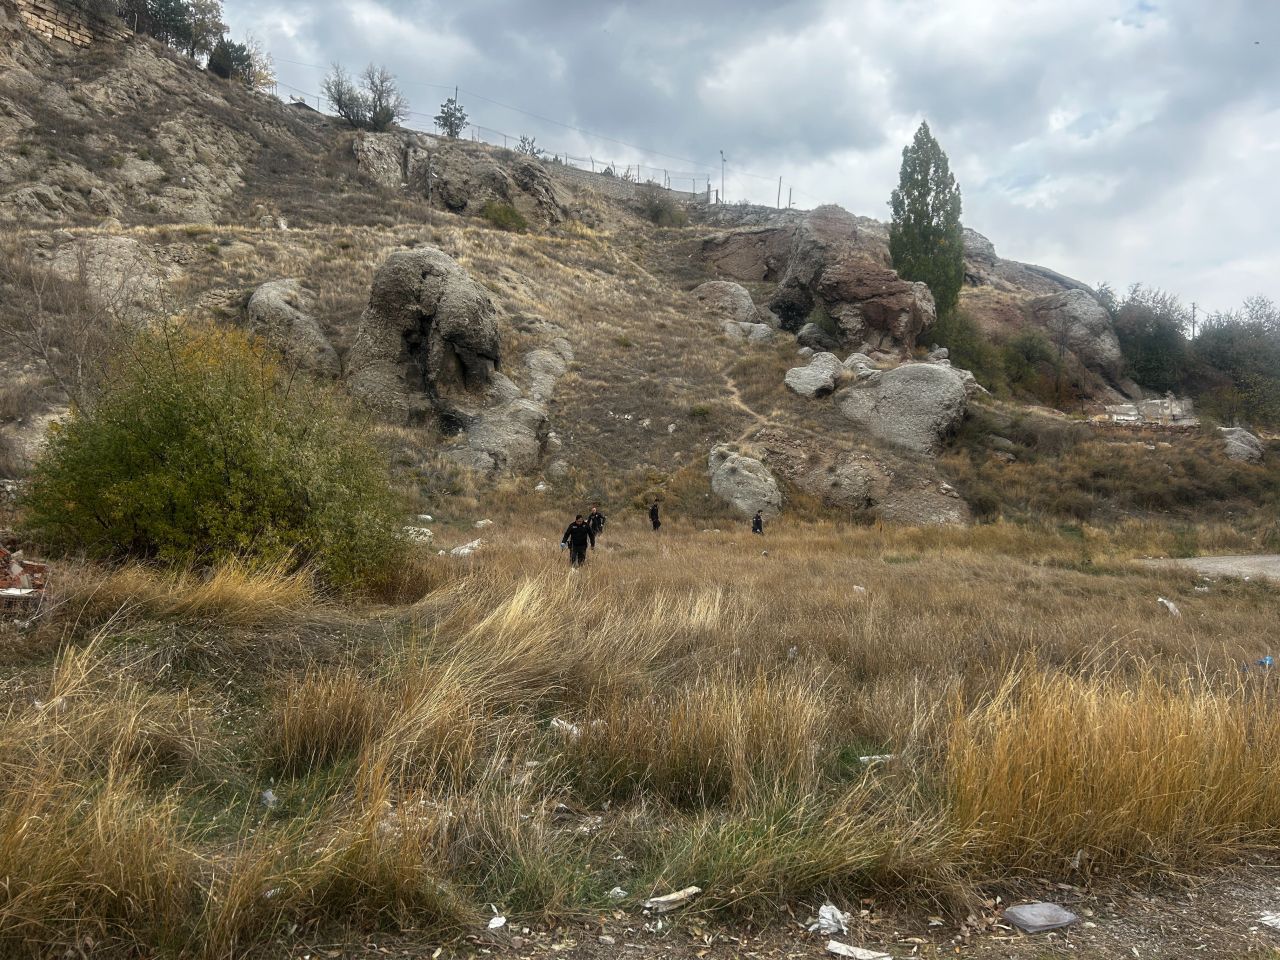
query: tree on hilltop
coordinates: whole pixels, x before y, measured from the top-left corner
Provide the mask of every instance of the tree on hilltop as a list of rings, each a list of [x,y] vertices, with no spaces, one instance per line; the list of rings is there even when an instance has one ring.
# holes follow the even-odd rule
[[[397,121],[404,119],[408,113],[408,102],[399,90],[395,77],[383,66],[369,64],[361,74],[360,85],[356,84],[340,65],[335,63],[322,83],[322,90],[334,111],[354,128],[385,132]]]
[[[446,136],[453,138],[458,138],[467,125],[468,117],[465,110],[458,102],[456,96],[447,99],[440,107],[440,112],[434,119],[435,123]]]
[[[903,279],[926,282],[933,294],[939,318],[948,318],[957,306],[964,275],[963,252],[962,202],[959,187],[950,171],[947,156],[932,135],[926,122],[922,122],[911,144],[904,148],[898,187],[892,193],[890,203],[892,214],[889,230],[889,246],[894,267]]]

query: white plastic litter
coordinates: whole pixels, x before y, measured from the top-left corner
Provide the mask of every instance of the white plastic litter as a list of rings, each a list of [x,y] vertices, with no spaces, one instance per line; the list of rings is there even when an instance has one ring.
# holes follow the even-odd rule
[[[810,923],[807,929],[811,932],[816,932],[827,935],[848,933],[848,915],[832,904],[826,903],[819,909],[817,919]]]
[[[488,929],[493,930],[501,928],[506,925],[507,919],[504,915],[496,915],[490,919],[487,925]]]
[[[826,946],[826,951],[831,954],[856,960],[893,960],[890,954],[879,952],[845,944],[831,939]]]
[[[269,788],[262,792],[261,797],[261,801],[264,807],[268,809],[273,809],[278,803],[278,799],[273,790]]]
[[[1280,930],[1280,913],[1268,913],[1261,915],[1260,920],[1264,925]]]
[[[644,908],[655,913],[665,913],[683,906],[703,891],[698,886],[690,886],[679,891],[659,897],[651,898],[645,902]]]
[[[607,896],[612,900],[620,900],[625,899],[628,895],[627,891],[619,886],[616,886],[608,892]]]
[[[1078,916],[1057,904],[1044,902],[1036,902],[1009,907],[1003,914],[1004,919],[1025,932],[1033,934],[1062,928],[1075,923],[1079,920]]]
[[[885,754],[881,755],[871,755],[858,757],[860,763],[869,765],[889,762],[896,758],[896,754]]]
[[[580,738],[582,733],[581,729],[578,725],[561,718],[556,717],[551,720],[549,724],[550,728],[566,737],[567,739],[576,740]]]
[[[1181,613],[1176,604],[1172,601],[1162,597],[1158,597],[1157,602],[1165,608],[1172,617],[1180,617]]]

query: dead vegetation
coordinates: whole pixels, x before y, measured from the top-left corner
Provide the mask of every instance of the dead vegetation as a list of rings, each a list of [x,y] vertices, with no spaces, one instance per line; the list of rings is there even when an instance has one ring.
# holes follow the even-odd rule
[[[1264,639],[1279,610],[1275,588],[1132,565],[1127,557],[1169,551],[1177,533],[1153,524],[1067,533],[998,524],[966,530],[896,530],[815,523],[769,533],[763,546],[744,531],[699,534],[675,519],[656,537],[619,509],[586,570],[571,575],[540,530],[498,515],[502,535],[470,560],[433,564],[432,591],[408,606],[341,613],[320,603],[303,579],[227,568],[208,577],[85,569],[40,625],[23,634],[6,625],[0,651],[11,674],[0,724],[0,864],[9,881],[0,900],[0,936],[9,949],[90,941],[105,953],[227,957],[340,924],[360,931],[406,925],[442,938],[482,924],[490,903],[529,922],[578,917],[602,906],[615,885],[630,892],[621,909],[648,895],[696,883],[706,891],[693,910],[760,919],[818,896],[908,899],[964,909],[979,887],[1016,886],[1020,870],[1084,884],[1134,868],[1186,870],[1254,855],[1276,843],[1275,688],[1267,671],[1239,671],[1267,652]],[[1206,547],[1240,550],[1243,538],[1228,528],[1200,529]],[[1182,606],[1176,619],[1155,603],[1157,594]]]

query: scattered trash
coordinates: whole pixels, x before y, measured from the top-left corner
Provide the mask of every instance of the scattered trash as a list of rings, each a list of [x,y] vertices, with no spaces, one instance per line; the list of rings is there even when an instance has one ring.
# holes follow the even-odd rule
[[[1157,601],[1160,605],[1164,606],[1170,615],[1176,618],[1181,616],[1181,612],[1175,603],[1172,601],[1162,597],[1158,597]]]
[[[283,888],[279,887],[274,887],[264,892],[263,897],[266,899],[275,899],[283,893]]]
[[[549,728],[572,740],[576,740],[580,738],[582,733],[581,729],[577,724],[555,717],[549,722]]]
[[[1037,902],[1009,907],[1003,913],[1003,918],[1024,932],[1033,934],[1062,928],[1078,922],[1079,917],[1058,904],[1043,902]]]
[[[886,763],[896,759],[897,754],[884,754],[882,755],[871,755],[859,757],[859,762],[865,765],[870,765]]]
[[[845,944],[831,939],[826,946],[826,951],[831,954],[856,960],[893,960],[890,954],[879,952]]]
[[[47,564],[23,560],[22,551],[11,552],[0,545],[0,612],[26,612],[39,605],[44,595],[47,581]]]
[[[793,645],[788,649],[787,654],[787,660],[794,660],[799,654],[798,646]]]
[[[1200,585],[1193,588],[1194,592],[1201,593],[1208,593],[1210,588],[1204,585]]]
[[[534,487],[534,491],[540,493],[549,491],[551,488],[546,482],[540,482]]]
[[[473,524],[476,529],[483,529],[493,525],[493,521],[489,519],[480,519]]]
[[[37,699],[32,702],[36,710],[41,711],[48,709],[55,712],[59,711],[65,706],[66,702],[65,696],[60,696],[50,701],[44,701]]]
[[[278,804],[278,798],[272,789],[268,788],[262,792],[260,799],[264,807],[269,810],[275,808]]]
[[[868,592],[864,586],[858,585],[851,586],[851,592],[856,596],[865,596]]]
[[[1264,925],[1280,930],[1280,913],[1268,913],[1261,915],[1260,920]]]
[[[1267,655],[1254,662],[1256,666],[1267,668],[1272,667],[1274,662],[1272,655]]]
[[[761,554],[763,557],[767,557],[769,554],[767,550],[763,550]]]
[[[703,891],[698,886],[691,886],[676,892],[647,900],[644,905],[644,909],[657,913],[665,913],[683,906]]]
[[[601,944],[612,945],[616,943],[616,939],[609,935],[599,935],[598,940]]]
[[[612,900],[620,900],[625,899],[628,895],[627,891],[619,886],[616,886],[607,893],[608,898]]]
[[[819,909],[817,919],[808,925],[808,930],[826,935],[848,933],[848,915],[832,904],[826,903]]]
[[[462,545],[454,548],[450,551],[450,555],[456,557],[469,557],[484,544],[482,539],[477,539]]]
[[[507,922],[507,918],[502,915],[496,915],[490,919],[487,925],[487,929],[493,930],[503,928]]]
[[[425,522],[434,522],[434,517],[429,514],[421,514],[417,516],[419,520]]]

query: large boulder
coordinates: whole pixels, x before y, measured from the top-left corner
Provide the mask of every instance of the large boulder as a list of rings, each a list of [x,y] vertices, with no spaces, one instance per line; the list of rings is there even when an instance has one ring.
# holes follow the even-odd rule
[[[824,352],[813,355],[806,366],[790,368],[784,376],[785,385],[800,396],[811,398],[823,397],[833,392],[837,381],[844,369],[840,360],[831,353]]]
[[[837,402],[843,414],[878,438],[908,450],[927,455],[937,455],[946,439],[959,425],[967,409],[967,395],[963,378],[952,368],[935,364],[920,363],[904,365],[882,372],[877,381],[860,381],[842,393]]]
[[[405,186],[407,175],[406,164],[407,156],[412,147],[412,142],[407,135],[396,132],[373,132],[361,131],[356,134],[352,144],[352,150],[360,173],[367,179],[383,187],[395,188]]]
[[[429,192],[432,201],[455,213],[480,215],[488,203],[507,204],[515,208],[529,223],[545,227],[569,219],[570,197],[547,169],[543,161],[525,155],[509,159],[488,149],[451,140],[446,147],[432,152],[418,151],[409,155],[406,161],[407,175],[411,188],[425,194]]]
[[[781,510],[782,498],[776,480],[766,466],[758,460],[738,454],[727,446],[719,445],[712,449],[708,458],[708,467],[712,491],[715,495],[729,503],[736,512],[743,516],[752,516],[758,509],[766,517],[775,517]]]
[[[705,308],[708,313],[721,320],[745,324],[759,324],[768,322],[769,315],[762,313],[755,305],[749,292],[737,283],[726,281],[708,281],[695,288],[691,295]]]
[[[1264,455],[1264,448],[1260,439],[1249,431],[1238,427],[1219,427],[1226,454],[1232,460],[1251,463],[1260,463]]]
[[[487,292],[445,253],[431,246],[394,253],[376,270],[369,302],[360,319],[347,363],[349,389],[373,409],[399,423],[420,423],[433,414],[442,416],[447,426],[457,424],[459,406],[484,393],[500,361],[499,335],[494,306]]]
[[[251,297],[246,308],[246,319],[249,329],[264,339],[302,369],[327,377],[337,377],[341,371],[337,352],[322,331],[312,312],[312,300],[296,279],[282,279],[261,284]]]
[[[1112,384],[1120,383],[1123,364],[1123,357],[1110,314],[1090,292],[1077,288],[1034,299],[1030,305],[1036,323],[1044,327],[1053,342],[1066,348],[1087,368],[1099,374]]]
[[[541,403],[525,398],[517,398],[503,405],[485,410],[477,416],[468,428],[465,446],[457,448],[454,457],[459,462],[474,469],[512,473],[520,473],[530,470],[540,462],[547,445],[550,428],[546,407]]]

